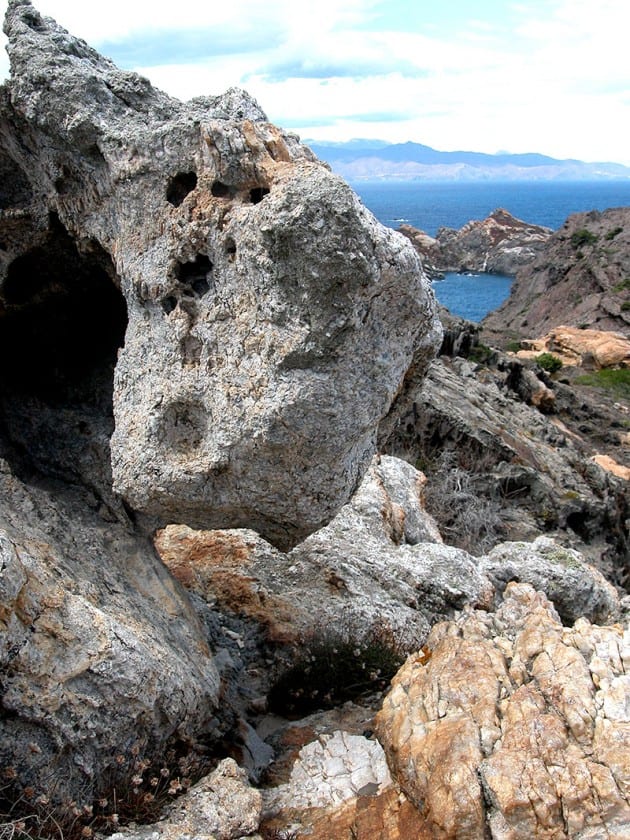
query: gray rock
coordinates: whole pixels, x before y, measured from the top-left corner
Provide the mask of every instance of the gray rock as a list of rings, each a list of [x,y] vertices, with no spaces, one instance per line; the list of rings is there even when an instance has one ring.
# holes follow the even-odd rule
[[[620,601],[617,592],[598,570],[586,563],[578,552],[564,547],[548,537],[539,537],[532,543],[515,542],[498,545],[478,562],[480,570],[488,576],[499,593],[503,593],[507,584],[512,581],[527,583],[546,594],[565,623],[572,624],[580,617],[585,617],[594,623],[603,624],[614,623],[620,617]]]
[[[163,821],[137,829],[131,828],[110,835],[111,840],[237,840],[255,835],[259,826],[262,807],[262,794],[248,785],[246,773],[231,759],[224,759],[212,773],[200,782],[178,801]]]
[[[7,233],[0,274],[5,322],[27,321],[35,306],[51,306],[64,289],[63,265],[71,254],[81,272],[80,294],[87,299],[95,287],[91,279],[97,268],[120,288],[125,299],[102,311],[106,321],[117,307],[121,321],[111,351],[118,351],[114,390],[115,431],[110,442],[114,488],[134,509],[162,521],[184,521],[199,527],[250,527],[285,548],[328,522],[357,486],[374,454],[377,425],[388,410],[412,361],[415,379],[421,376],[441,337],[434,300],[414,250],[404,238],[380,225],[347,186],[292,136],[269,124],[256,102],[239,89],[183,104],[152,88],[145,78],[122,71],[25,2],[10,2],[5,25],[13,75],[0,110],[0,161],[9,174]],[[31,289],[25,275],[43,247],[48,259],[42,288]],[[28,221],[20,223],[16,214],[28,208]],[[111,284],[101,291],[114,296]]]
[[[217,737],[216,713],[220,684],[204,634],[184,592],[167,573],[148,542],[121,521],[107,522],[85,502],[85,491],[67,489],[62,482],[48,481],[48,487],[27,487],[7,471],[5,461],[0,476],[0,574],[0,671],[1,675],[0,766],[14,768],[18,787],[31,786],[55,802],[67,797],[84,802],[104,772],[116,768],[116,755],[129,760],[133,748],[149,761],[162,753],[175,738]]]

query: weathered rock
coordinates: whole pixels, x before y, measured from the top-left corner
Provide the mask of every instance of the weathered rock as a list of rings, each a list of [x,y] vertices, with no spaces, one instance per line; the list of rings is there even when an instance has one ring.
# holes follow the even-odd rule
[[[581,617],[587,617],[593,622],[601,624],[615,622],[619,617],[620,608],[619,597],[615,589],[598,570],[587,564],[578,552],[561,546],[547,537],[539,537],[532,543],[501,543],[480,559],[478,568],[490,578],[498,593],[503,593],[507,582],[516,581],[529,584],[539,591],[544,591],[565,623],[572,624]]]
[[[48,266],[34,283],[27,279],[29,266],[43,263],[42,254],[78,250],[77,261],[88,258],[123,291],[128,322],[116,365],[114,399],[116,426],[111,445],[114,487],[133,508],[164,521],[184,521],[202,527],[252,527],[279,545],[288,546],[328,521],[352,493],[374,455],[376,427],[396,395],[413,357],[415,377],[420,376],[440,337],[433,298],[413,248],[402,237],[380,225],[346,185],[294,138],[269,124],[257,104],[240,91],[183,104],[154,89],[142,77],[121,71],[22,0],[10,1],[5,25],[13,75],[0,108],[2,158],[14,175],[3,220],[9,236],[1,255],[4,334],[17,340],[19,323],[69,292],[61,271]],[[89,300],[92,282],[87,271],[78,291]]]
[[[432,837],[481,838],[489,832],[492,838],[562,838],[583,837],[622,840],[630,824],[628,754],[630,747],[629,683],[627,673],[630,638],[619,625],[598,627],[581,618],[572,629],[564,628],[548,601],[526,584],[509,584],[504,602],[494,615],[466,610],[456,621],[435,626],[428,643],[432,656],[411,657],[399,672],[377,718],[377,734],[384,747],[393,778],[419,808]]]
[[[569,385],[549,380],[543,372],[536,376],[520,362],[495,353],[497,359],[483,366],[461,358],[434,360],[423,385],[415,391],[411,409],[388,417],[390,432],[380,441],[384,451],[424,464],[428,479],[426,493],[428,510],[435,516],[446,540],[481,555],[502,539],[530,540],[544,533],[578,550],[606,574],[607,578],[623,586],[630,571],[628,564],[628,490],[626,482],[606,471],[590,459],[595,453],[615,455],[623,466],[628,454],[622,410],[603,398],[599,403]]]
[[[494,591],[486,578],[478,573],[476,560],[463,551],[443,545],[434,523],[422,508],[421,498],[424,476],[407,463],[385,456],[376,459],[351,501],[324,527],[286,554],[276,550],[253,532],[242,530],[198,532],[184,526],[170,526],[158,533],[155,546],[166,564],[180,581],[208,601],[261,623],[272,641],[287,641],[332,627],[358,639],[371,632],[389,635],[405,647],[421,644],[435,621],[466,603],[490,605]]]
[[[392,784],[382,748],[378,742],[360,736],[338,731],[331,735],[321,737],[305,746],[294,763],[290,779],[286,784],[264,791],[263,828],[269,831],[286,831],[293,836],[327,840],[331,838],[352,837],[362,840],[383,837],[393,840],[424,836],[417,833],[423,822],[414,807]]]
[[[238,840],[256,835],[259,826],[262,806],[262,794],[248,785],[246,773],[231,759],[224,759],[213,772],[178,800],[165,819],[152,825],[136,829],[129,829],[110,835],[111,840]]]
[[[571,215],[561,228],[552,235],[535,260],[518,272],[509,297],[502,306],[483,320],[484,336],[502,346],[512,338],[529,338],[542,335],[561,324],[576,327],[586,326],[597,330],[614,331],[627,335],[630,322],[630,312],[624,307],[630,291],[627,281],[630,273],[630,208],[612,208],[602,212],[596,211]]]
[[[106,769],[117,770],[116,755],[129,759],[133,748],[149,761],[164,753],[170,741],[221,734],[213,717],[219,703],[219,680],[204,632],[186,596],[159,561],[150,544],[123,522],[106,521],[86,492],[49,481],[48,486],[27,488],[7,471],[5,461],[0,461],[0,591],[3,599],[0,605],[0,767],[11,768],[18,794],[27,786],[47,795],[52,803],[67,797],[87,803]]]
[[[564,365],[578,365],[586,368],[627,367],[630,363],[630,340],[619,333],[599,330],[581,329],[563,326],[559,326],[550,331],[547,335],[537,339],[529,339],[521,342],[522,349],[517,352],[519,358],[534,358],[541,353],[550,352],[557,356]]]
[[[449,271],[464,272],[486,272],[513,275],[522,267],[532,262],[552,234],[551,229],[527,223],[514,217],[504,209],[498,208],[482,221],[470,221],[458,230],[444,227],[439,229],[434,239],[408,225],[401,225],[399,230],[411,240],[427,268],[432,275]]]

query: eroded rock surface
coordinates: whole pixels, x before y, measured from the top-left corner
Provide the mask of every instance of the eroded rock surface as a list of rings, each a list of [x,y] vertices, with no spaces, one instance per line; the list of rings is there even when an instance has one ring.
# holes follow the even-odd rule
[[[497,614],[466,610],[456,621],[435,626],[430,637],[431,657],[411,657],[396,677],[377,719],[377,734],[384,747],[393,778],[421,812],[433,837],[481,838],[489,831],[492,838],[583,838],[623,840],[630,824],[630,777],[627,757],[630,749],[629,679],[630,639],[621,626],[595,626],[580,618],[572,628],[563,627],[550,603],[526,584],[510,584]]]
[[[158,823],[140,828],[127,830],[109,835],[112,840],[208,840],[238,840],[256,835],[260,820],[262,805],[262,794],[248,784],[246,773],[231,759],[224,759],[214,771],[195,786],[171,808],[166,818]]]
[[[122,71],[22,0],[11,0],[5,21],[13,77],[3,94],[0,114],[2,159],[14,175],[7,187],[2,218],[2,319],[14,337],[28,317],[68,294],[63,272],[45,268],[32,280],[28,269],[43,265],[49,247],[77,251],[76,263],[90,261],[78,286],[81,296],[90,297],[95,269],[121,289],[129,322],[110,350],[117,353],[114,393],[115,430],[111,444],[114,487],[133,508],[164,521],[184,521],[201,527],[251,527],[284,547],[324,524],[351,495],[374,454],[376,427],[396,395],[413,357],[415,376],[419,375],[440,339],[433,298],[413,249],[404,238],[380,225],[345,184],[296,139],[266,122],[262,110],[245,93],[236,91],[183,104],[154,89],[142,77]]]
[[[521,342],[522,349],[516,355],[522,358],[534,358],[541,353],[550,352],[557,356],[565,365],[576,365],[589,369],[599,369],[609,367],[627,367],[630,363],[630,339],[620,333],[602,330],[580,329],[574,327],[558,326],[544,336],[534,339],[528,339]]]

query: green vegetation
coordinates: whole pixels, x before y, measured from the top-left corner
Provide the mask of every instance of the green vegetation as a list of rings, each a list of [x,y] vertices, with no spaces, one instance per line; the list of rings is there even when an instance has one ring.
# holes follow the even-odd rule
[[[491,358],[493,354],[493,350],[485,344],[478,342],[470,350],[467,356],[469,360],[482,364],[487,363]]]
[[[576,249],[586,245],[592,245],[596,243],[598,239],[598,237],[590,231],[586,229],[578,229],[571,236],[571,245]]]
[[[617,235],[623,231],[622,227],[619,226],[612,229],[606,233],[605,238],[606,240],[610,240],[614,239]]]
[[[404,661],[405,655],[387,628],[375,629],[361,637],[349,630],[325,628],[305,640],[296,660],[276,681],[268,696],[269,709],[280,714],[301,715],[316,709],[331,708],[371,691],[383,691]]]
[[[563,365],[562,361],[556,356],[549,352],[545,352],[534,358],[534,360],[539,367],[549,373],[554,373],[561,369]]]
[[[516,353],[521,349],[521,342],[516,340],[512,340],[507,343],[506,347],[506,351]]]
[[[630,278],[627,278],[622,281],[614,286],[613,289],[614,292],[619,292],[630,289]]]
[[[629,311],[630,309],[630,301],[624,301],[621,305],[621,311]]]
[[[604,369],[577,377],[575,381],[578,384],[595,387],[611,391],[615,395],[626,399],[630,399],[630,369],[624,368],[622,369]]]

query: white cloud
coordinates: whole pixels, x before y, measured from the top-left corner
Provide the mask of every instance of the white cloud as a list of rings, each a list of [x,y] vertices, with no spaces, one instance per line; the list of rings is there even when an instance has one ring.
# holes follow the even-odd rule
[[[531,0],[519,3],[499,3],[495,0],[452,4],[461,11],[450,29],[415,14],[416,25],[406,31],[395,21],[378,31],[366,25],[379,6],[380,14],[403,10],[404,4],[385,4],[370,0],[233,0],[224,4],[187,0],[168,4],[123,0],[109,0],[106,7],[68,0],[36,0],[35,6],[96,46],[123,40],[129,48],[141,37],[147,44],[155,34],[154,55],[166,30],[192,30],[209,33],[207,52],[177,61],[169,50],[169,62],[136,68],[160,87],[183,99],[203,93],[217,93],[234,84],[245,86],[272,118],[316,139],[364,136],[395,140],[415,140],[443,149],[537,151],[556,156],[630,163],[630,72],[626,42],[630,21],[628,0],[603,0],[596,6],[585,0]],[[219,39],[231,31],[247,34],[222,53]]]

